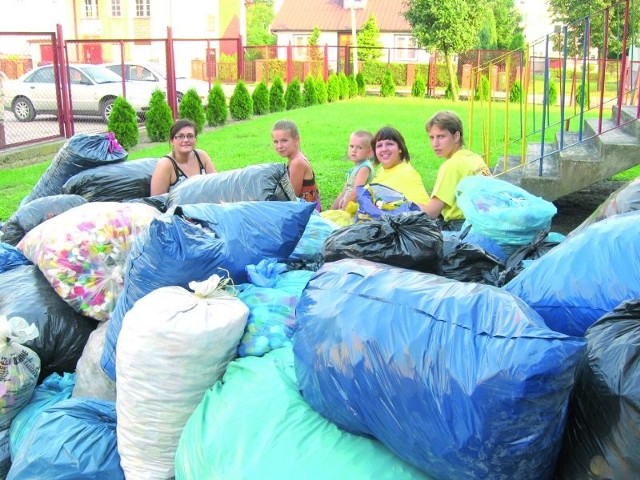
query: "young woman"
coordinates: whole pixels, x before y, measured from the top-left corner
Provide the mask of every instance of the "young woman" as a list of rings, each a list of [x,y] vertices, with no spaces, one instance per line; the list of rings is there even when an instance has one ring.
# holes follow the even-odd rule
[[[170,153],[162,157],[158,162],[151,179],[151,196],[160,195],[168,192],[179,183],[192,176],[217,172],[209,155],[204,151],[195,148],[197,137],[197,128],[191,120],[181,119],[176,121],[170,130],[170,144],[172,149]]]

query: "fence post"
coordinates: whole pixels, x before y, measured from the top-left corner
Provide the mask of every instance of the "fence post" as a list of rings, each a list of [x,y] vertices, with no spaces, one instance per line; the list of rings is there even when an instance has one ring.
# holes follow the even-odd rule
[[[243,79],[244,81],[244,48],[242,42],[242,36],[240,35],[237,40],[237,68],[238,80]]]
[[[325,84],[328,80],[329,61],[328,57],[329,53],[329,49],[328,44],[325,43],[324,49],[323,66],[323,76]]]
[[[167,85],[167,100],[173,114],[174,119],[178,118],[177,98],[177,94],[175,86],[175,69],[173,45],[172,27],[167,25],[166,53]]]
[[[56,28],[57,32],[54,53],[54,60],[58,59],[56,63],[58,72],[58,80],[61,86],[61,94],[62,112],[59,112],[59,119],[63,117],[63,123],[62,127],[64,131],[62,132],[67,139],[74,135],[74,128],[72,118],[70,94],[68,86],[67,67],[62,29],[62,25],[57,23]]]
[[[291,82],[293,78],[293,49],[291,41],[290,40],[287,46],[287,69],[286,80],[287,84]]]

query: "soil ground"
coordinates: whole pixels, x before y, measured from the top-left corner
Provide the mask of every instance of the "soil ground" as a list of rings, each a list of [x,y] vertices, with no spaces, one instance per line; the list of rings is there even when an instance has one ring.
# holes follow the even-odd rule
[[[602,203],[607,199],[610,194],[628,182],[620,181],[605,180],[577,192],[565,196],[558,199],[553,202],[558,210],[552,221],[551,231],[566,234],[578,226]]]

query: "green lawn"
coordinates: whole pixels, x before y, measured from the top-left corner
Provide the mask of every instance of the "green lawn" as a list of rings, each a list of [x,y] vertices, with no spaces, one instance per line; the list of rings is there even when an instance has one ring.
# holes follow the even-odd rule
[[[198,147],[209,153],[219,171],[243,167],[251,164],[283,161],[271,147],[270,129],[277,120],[287,118],[297,122],[300,131],[302,150],[310,160],[314,168],[325,208],[329,206],[340,191],[351,163],[345,158],[349,135],[353,130],[364,129],[374,132],[384,125],[392,125],[403,133],[414,165],[421,174],[428,190],[432,188],[440,161],[432,152],[424,128],[426,120],[439,109],[455,110],[464,120],[473,117],[473,127],[465,133],[468,145],[476,152],[483,153],[482,122],[492,134],[487,142],[493,150],[490,163],[495,163],[504,143],[505,133],[505,108],[509,108],[510,138],[520,137],[519,128],[521,116],[515,105],[493,102],[490,107],[476,104],[472,112],[469,103],[464,101],[455,103],[445,100],[431,99],[366,97],[256,117],[248,121],[232,123],[220,128],[209,129],[198,137]],[[5,220],[15,211],[21,199],[29,193],[50,162],[3,171],[0,175],[0,219]],[[168,144],[144,144],[130,151],[129,159],[160,157],[169,151]],[[636,168],[615,178],[621,179],[634,178],[640,173],[640,169]],[[520,147],[514,142],[510,147],[510,152],[518,152]],[[540,115],[540,106],[538,110],[530,109],[528,116]],[[531,131],[535,122],[529,121],[527,131]],[[531,134],[531,140],[539,140],[539,134]]]

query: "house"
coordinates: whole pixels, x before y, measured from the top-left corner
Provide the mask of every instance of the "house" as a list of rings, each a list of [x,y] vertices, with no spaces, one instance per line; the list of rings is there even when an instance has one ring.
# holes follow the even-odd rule
[[[335,70],[338,59],[344,57],[345,48],[336,48],[351,45],[352,25],[352,14],[356,32],[360,30],[371,14],[375,17],[380,33],[379,42],[382,46],[380,61],[407,63],[415,62],[424,63],[428,62],[429,56],[427,52],[416,48],[415,38],[411,34],[411,27],[402,14],[405,7],[403,0],[282,0],[270,30],[277,36],[277,44],[283,46],[292,43],[294,60],[306,60],[308,39],[316,26],[320,31],[319,45],[329,45],[329,61]]]

